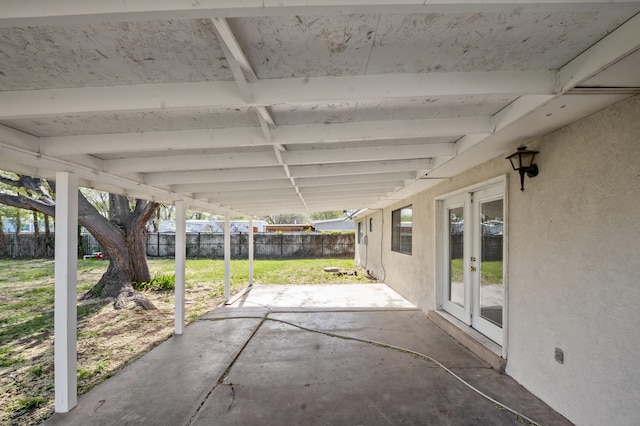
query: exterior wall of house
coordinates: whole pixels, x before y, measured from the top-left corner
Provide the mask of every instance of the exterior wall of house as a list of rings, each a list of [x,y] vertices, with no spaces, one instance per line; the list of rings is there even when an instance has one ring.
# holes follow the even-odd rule
[[[640,346],[640,128],[640,97],[636,96],[561,129],[527,145],[541,153],[535,158],[541,173],[535,178],[525,178],[525,192],[519,191],[519,177],[502,156],[466,172],[385,210],[379,233],[384,230],[381,255],[374,260],[371,255],[375,239],[369,238],[368,269],[423,310],[435,309],[435,197],[508,173],[508,347],[508,360],[506,372],[576,424],[636,424],[640,415],[640,368],[637,363]],[[413,204],[413,254],[409,256],[390,252],[391,210]],[[564,350],[564,365],[554,361],[555,347]],[[355,260],[363,261],[362,246],[357,246]],[[373,211],[374,222],[382,214]]]

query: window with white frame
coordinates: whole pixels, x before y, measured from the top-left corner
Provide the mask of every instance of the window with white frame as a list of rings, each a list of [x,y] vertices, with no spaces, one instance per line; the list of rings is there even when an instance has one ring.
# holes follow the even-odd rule
[[[392,211],[392,251],[394,251],[406,254],[412,254],[412,205],[411,205]]]

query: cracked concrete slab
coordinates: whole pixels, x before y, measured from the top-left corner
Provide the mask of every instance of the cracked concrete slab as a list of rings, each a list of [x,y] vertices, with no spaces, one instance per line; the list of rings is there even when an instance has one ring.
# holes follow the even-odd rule
[[[508,376],[499,373],[454,340],[429,320],[424,312],[393,302],[390,306],[380,307],[374,297],[369,310],[356,293],[368,294],[370,286],[357,285],[350,289],[352,297],[343,299],[358,306],[329,309],[318,307],[334,299],[334,294],[324,292],[324,286],[314,286],[316,295],[308,288],[282,293],[282,286],[273,286],[271,297],[265,292],[261,298],[250,292],[239,296],[236,302],[216,309],[187,327],[183,335],[173,337],[84,396],[70,413],[53,415],[44,425],[119,425],[123,424],[218,425],[257,424],[308,425],[395,425],[399,424],[460,425],[479,424],[522,425],[520,418],[483,397],[428,358],[439,360],[470,385],[541,424],[566,426],[570,423]],[[292,306],[293,299],[304,300],[308,307]],[[269,297],[275,304],[264,303]]]
[[[205,402],[193,420],[192,425],[279,424],[286,425],[309,424],[313,425],[356,424],[390,425],[403,424],[439,424],[458,425],[477,424],[522,425],[518,417],[479,395],[434,363],[419,356],[379,345],[332,336],[295,327],[282,321],[296,324],[309,329],[322,330],[335,335],[387,343],[427,354],[453,368],[473,385],[498,400],[503,399],[523,413],[545,424],[570,424],[510,378],[497,372],[445,334],[418,311],[379,311],[363,312],[270,313],[245,348],[222,382]]]
[[[81,397],[78,404],[70,413],[57,414],[45,421],[43,425],[121,425],[128,424],[171,425],[186,424],[201,402],[216,384],[229,365],[260,323],[256,318],[230,321],[197,321],[186,328],[185,333],[171,338],[149,352],[141,358]]]

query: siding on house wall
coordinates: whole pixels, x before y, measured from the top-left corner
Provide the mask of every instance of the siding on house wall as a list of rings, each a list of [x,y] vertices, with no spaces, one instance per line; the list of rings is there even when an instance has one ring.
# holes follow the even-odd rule
[[[519,177],[501,156],[384,210],[384,228],[378,219],[379,233],[383,232],[381,256],[371,257],[373,240],[369,237],[368,267],[378,278],[384,270],[385,282],[424,310],[435,309],[435,197],[508,173],[508,238],[509,242],[508,289],[508,362],[506,372],[576,424],[636,424],[640,416],[640,370],[637,357],[640,346],[640,255],[640,97],[636,96],[570,125],[531,143],[527,147],[541,151],[535,159],[540,168],[539,176],[525,181],[525,192],[519,191]],[[390,252],[391,210],[413,203],[413,256]],[[553,359],[556,346],[564,350],[565,362],[561,365]],[[356,261],[363,262],[363,246],[356,247]],[[381,217],[376,211],[372,217]]]

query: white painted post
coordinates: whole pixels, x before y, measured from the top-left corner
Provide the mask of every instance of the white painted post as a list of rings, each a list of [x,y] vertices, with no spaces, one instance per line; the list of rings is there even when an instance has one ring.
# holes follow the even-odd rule
[[[77,405],[77,259],[78,237],[78,188],[77,177],[67,172],[56,172],[55,246],[54,299],[54,374],[55,396],[55,411],[59,413],[65,413]]]
[[[254,240],[253,221],[253,217],[250,217],[249,224],[248,252],[248,256],[249,278],[249,287],[253,286],[254,270]]]
[[[175,242],[175,333],[177,335],[183,334],[185,323],[185,286],[186,242],[186,212],[183,200],[175,201],[176,215]]]
[[[230,245],[230,214],[226,213],[225,217],[224,238],[224,264],[225,268],[224,283],[224,301],[225,303],[229,302],[230,298],[230,252],[231,254]]]

